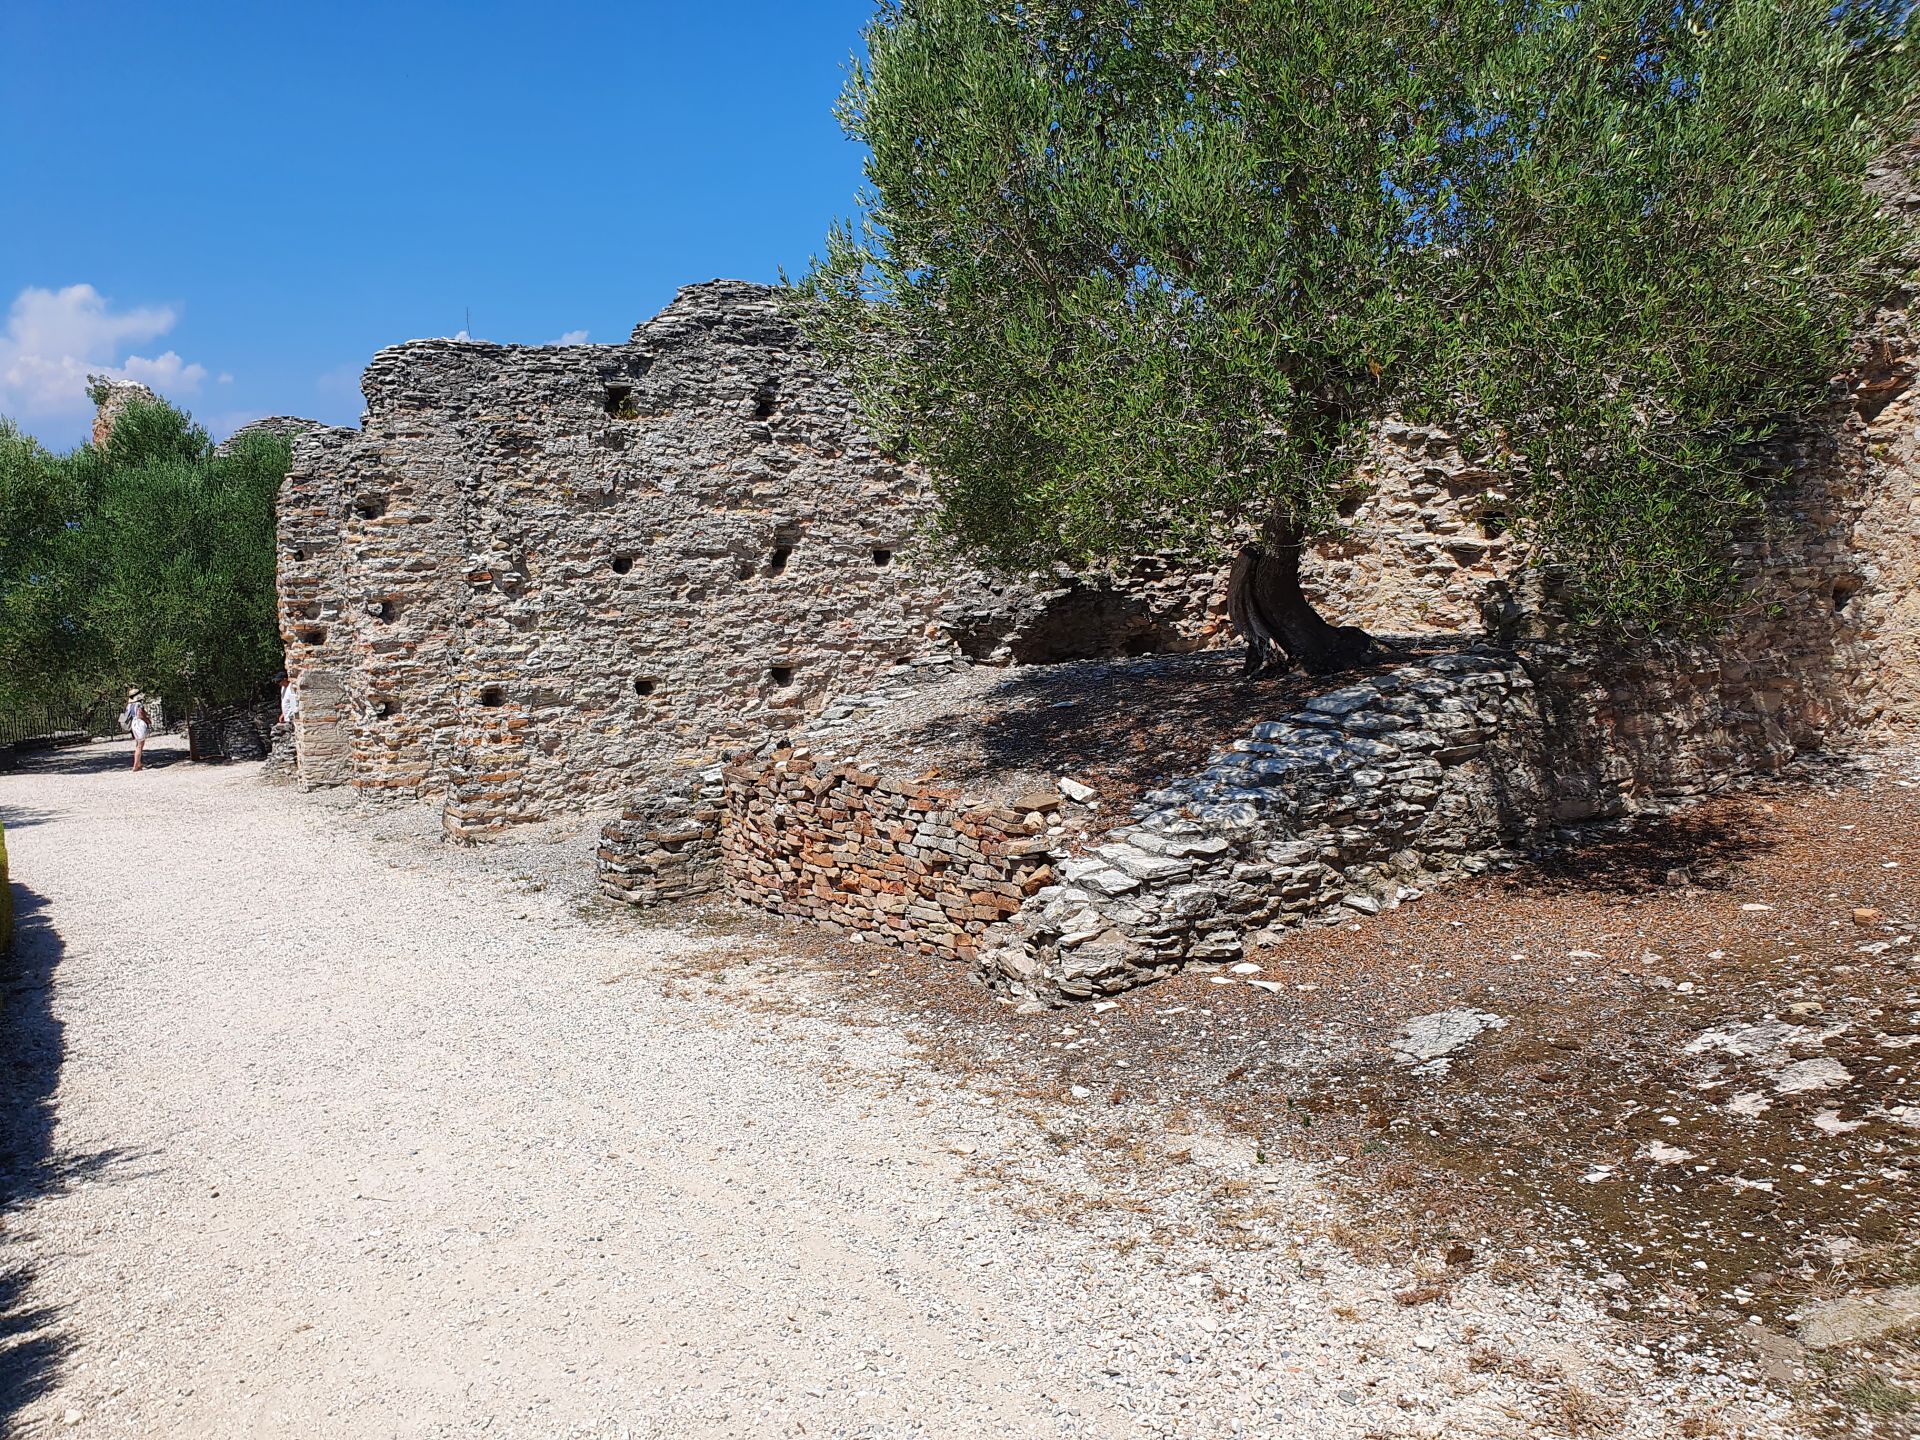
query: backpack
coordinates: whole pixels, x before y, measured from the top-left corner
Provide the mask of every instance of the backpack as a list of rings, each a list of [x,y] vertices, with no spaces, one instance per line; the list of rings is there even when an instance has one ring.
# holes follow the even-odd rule
[[[136,705],[135,718],[138,722],[151,726],[150,717],[144,705]]]

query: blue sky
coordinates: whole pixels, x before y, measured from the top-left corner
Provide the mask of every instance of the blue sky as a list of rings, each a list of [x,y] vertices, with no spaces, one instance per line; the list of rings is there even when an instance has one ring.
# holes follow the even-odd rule
[[[861,152],[841,135],[830,111],[872,0],[595,3],[246,3],[5,0],[0,5],[0,205],[0,411],[56,449],[80,442],[88,427],[83,374],[110,367],[148,381],[221,434],[247,418],[281,412],[357,424],[359,372],[376,349],[410,338],[458,333],[469,309],[477,338],[544,344],[576,331],[612,343],[667,302],[679,285],[724,276],[767,281],[802,268],[835,217],[851,211]]]

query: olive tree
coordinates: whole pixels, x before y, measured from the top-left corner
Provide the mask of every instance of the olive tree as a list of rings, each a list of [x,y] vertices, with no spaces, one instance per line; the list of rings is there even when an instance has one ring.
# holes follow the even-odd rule
[[[287,440],[255,431],[217,451],[206,432],[171,405],[133,404],[117,418],[105,450],[90,445],[54,456],[0,422],[0,705],[38,702],[83,712],[112,704],[128,685],[138,685],[184,713],[195,704],[227,704],[256,698],[282,663],[276,608],[274,503],[291,458]]]
[[[1510,478],[1532,556],[1561,570],[1576,620],[1636,634],[1711,625],[1736,599],[1726,541],[1765,498],[1746,460],[1754,440],[1818,403],[1858,320],[1898,274],[1906,235],[1862,183],[1910,122],[1915,73],[1902,38],[1906,7],[1789,0],[1541,5],[1503,0],[884,0],[838,107],[844,128],[869,151],[858,220],[837,226],[794,296],[804,327],[850,380],[879,433],[931,471],[947,538],[1004,564],[1114,564],[1147,550],[1233,562],[1230,602],[1253,668],[1340,669],[1367,652],[1368,636],[1319,616],[1300,588],[1302,551],[1333,528],[1373,425],[1390,412],[1442,423]]]

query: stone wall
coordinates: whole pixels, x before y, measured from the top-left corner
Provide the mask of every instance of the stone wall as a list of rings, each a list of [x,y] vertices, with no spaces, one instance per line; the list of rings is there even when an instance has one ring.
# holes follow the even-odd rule
[[[932,561],[913,543],[929,502],[924,482],[863,430],[842,387],[822,372],[765,287],[720,281],[690,288],[624,345],[529,348],[446,341],[417,341],[376,355],[362,382],[368,406],[363,429],[302,436],[281,502],[282,625],[301,701],[299,752],[306,784],[351,784],[370,794],[442,795],[448,830],[471,838],[601,804],[796,723],[903,659],[938,653],[1013,661],[1191,647],[1212,640],[1224,624],[1215,580],[1145,561],[1124,590],[1060,578],[1020,585]]]
[[[596,858],[601,892],[609,899],[644,908],[673,904],[714,892],[723,880],[721,828],[727,804],[722,768],[713,765],[678,784],[662,783],[650,788],[625,808],[619,818],[603,827]]]
[[[1767,677],[1729,675],[1707,651],[1676,649],[1648,653],[1633,664],[1599,663],[1549,646],[1518,652],[1489,648],[1417,661],[1379,678],[1325,693],[1255,729],[1198,774],[1150,794],[1132,823],[1059,865],[1060,879],[982,944],[978,969],[991,986],[1049,999],[1117,992],[1173,972],[1190,961],[1238,958],[1248,945],[1290,925],[1390,908],[1423,887],[1463,874],[1597,820],[1662,812],[1785,765],[1813,737]]]
[[[97,397],[95,414],[91,431],[91,442],[96,449],[105,450],[109,446],[114,427],[129,408],[135,405],[160,405],[166,403],[154,391],[142,383],[91,374],[86,378],[90,394]]]
[[[1058,794],[1035,794],[1005,805],[972,801],[953,784],[894,777],[798,748],[781,747],[765,758],[729,766],[720,847],[727,879],[734,897],[766,909],[873,937],[921,954],[971,961],[976,937],[1011,914],[1052,879],[1046,816],[1060,806]]]
[[[265,703],[196,707],[189,717],[187,726],[190,758],[198,761],[266,760],[274,746],[273,736],[278,718],[277,703]]]
[[[1303,586],[1330,618],[1378,632],[1473,634],[1483,629],[1487,610],[1512,583],[1523,559],[1506,527],[1510,504],[1497,475],[1465,458],[1452,438],[1440,430],[1389,420],[1378,426],[1351,490],[1338,505],[1342,529],[1309,551],[1303,565]]]

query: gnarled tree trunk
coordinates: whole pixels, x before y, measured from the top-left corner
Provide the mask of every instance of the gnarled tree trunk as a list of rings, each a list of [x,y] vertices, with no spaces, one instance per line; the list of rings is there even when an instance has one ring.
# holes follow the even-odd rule
[[[1295,665],[1314,675],[1330,674],[1357,664],[1374,648],[1371,637],[1359,627],[1330,625],[1312,606],[1300,585],[1300,558],[1304,545],[1298,533],[1284,533],[1244,547],[1235,562],[1229,579],[1228,602],[1231,621],[1248,645],[1247,674],[1256,676],[1281,672]]]

